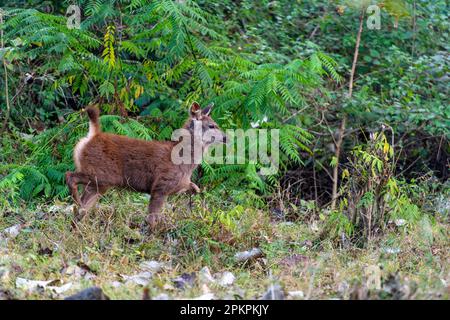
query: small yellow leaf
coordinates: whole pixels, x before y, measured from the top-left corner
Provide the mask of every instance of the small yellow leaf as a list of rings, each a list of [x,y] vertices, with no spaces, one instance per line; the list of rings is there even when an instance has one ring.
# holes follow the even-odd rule
[[[348,169],[344,169],[342,173],[342,179],[344,179],[350,176]]]
[[[389,152],[390,146],[387,142],[384,142],[383,149],[383,153],[386,154]]]

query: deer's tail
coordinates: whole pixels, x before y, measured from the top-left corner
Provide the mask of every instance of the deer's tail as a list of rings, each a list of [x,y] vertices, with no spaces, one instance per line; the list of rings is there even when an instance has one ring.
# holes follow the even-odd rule
[[[100,124],[99,119],[100,112],[97,106],[95,105],[91,105],[86,108],[86,109],[89,119],[89,135],[95,135],[101,132]]]

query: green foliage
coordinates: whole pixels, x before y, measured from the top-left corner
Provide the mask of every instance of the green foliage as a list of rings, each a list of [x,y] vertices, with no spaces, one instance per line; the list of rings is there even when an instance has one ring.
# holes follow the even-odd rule
[[[73,95],[81,96],[78,103],[86,104],[94,99],[99,101],[108,113],[140,112],[149,116],[150,131],[136,120],[131,119],[121,124],[120,117],[109,115],[101,118],[106,131],[147,139],[158,137],[167,140],[174,128],[181,125],[185,112],[178,112],[195,100],[217,102],[214,116],[228,114],[231,118],[224,117],[222,127],[249,128],[251,123],[266,118],[265,128],[277,128],[282,126],[280,136],[282,168],[287,168],[290,163],[302,164],[300,151],[308,151],[312,135],[300,127],[295,118],[290,115],[305,107],[307,97],[323,84],[323,77],[328,75],[336,80],[340,80],[334,60],[317,49],[306,60],[296,59],[288,63],[265,63],[259,64],[223,45],[224,36],[218,33],[219,23],[194,2],[152,1],[123,2],[105,1],[87,1],[84,5],[87,16],[79,30],[67,28],[64,18],[30,9],[14,9],[7,12],[8,17],[5,27],[9,45],[20,44],[8,49],[21,53],[7,59],[23,68],[30,54],[39,68],[35,73],[45,73],[47,78],[43,83],[47,90],[53,90],[54,99],[62,101]],[[72,166],[69,154],[76,140],[82,136],[80,127],[68,134],[72,124],[63,124],[57,129],[51,129],[37,136],[30,160],[19,170],[26,170],[21,195],[26,199],[40,195],[65,197],[68,191],[60,189],[63,171]],[[229,165],[215,168],[204,164],[206,174],[201,180],[219,185],[226,181],[227,186],[249,187],[262,193],[275,182],[275,177],[269,177],[265,182],[256,172],[261,164]],[[52,149],[62,132],[69,141],[56,157],[52,157]],[[127,13],[119,20],[119,11]],[[147,24],[152,24],[153,28],[141,28]],[[61,105],[53,100],[50,105]],[[13,117],[24,116],[14,112]],[[56,109],[58,115],[62,110]]]
[[[398,181],[393,175],[394,150],[388,142],[385,132],[372,133],[367,144],[356,146],[352,153],[352,157],[343,172],[340,192],[343,197],[340,202],[340,210],[332,212],[326,220],[326,232],[336,238],[343,234],[356,240],[371,241],[378,232],[387,228],[389,223],[417,223],[423,215],[423,211],[411,201],[412,197],[408,189],[410,185]]]
[[[245,208],[239,205],[234,208],[228,211],[218,210],[212,213],[208,218],[212,226],[217,223],[222,226],[228,231],[234,234],[237,232],[238,224],[239,226],[239,221],[244,213]]]
[[[7,175],[7,176],[0,180],[0,192],[1,198],[0,207],[2,213],[7,209],[11,208],[14,203],[19,197],[18,189],[24,178],[23,174],[19,171],[13,171]]]
[[[329,216],[327,222],[328,230],[329,234],[333,237],[338,237],[343,234],[351,238],[355,230],[355,226],[349,219],[345,214],[340,211],[333,211]]]

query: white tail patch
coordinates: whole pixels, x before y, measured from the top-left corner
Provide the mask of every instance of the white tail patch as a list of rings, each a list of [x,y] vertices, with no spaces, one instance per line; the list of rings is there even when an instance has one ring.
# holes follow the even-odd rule
[[[81,163],[81,154],[85,147],[89,142],[96,134],[95,128],[93,123],[89,122],[89,131],[87,136],[81,139],[80,140],[76,145],[74,149],[74,155],[73,155],[76,168],[76,171],[80,171],[82,170]]]

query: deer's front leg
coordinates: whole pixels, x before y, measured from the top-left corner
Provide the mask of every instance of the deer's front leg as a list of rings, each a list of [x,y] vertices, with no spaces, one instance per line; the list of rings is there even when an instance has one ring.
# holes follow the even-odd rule
[[[200,188],[195,184],[196,183],[190,182],[190,188],[194,190],[196,193],[200,193],[201,192]]]
[[[151,198],[149,206],[149,214],[146,220],[146,221],[149,225],[151,231],[153,231],[157,230],[158,226],[162,219],[161,212],[163,206],[166,199],[166,196],[162,194],[155,194],[155,193],[151,195]]]

